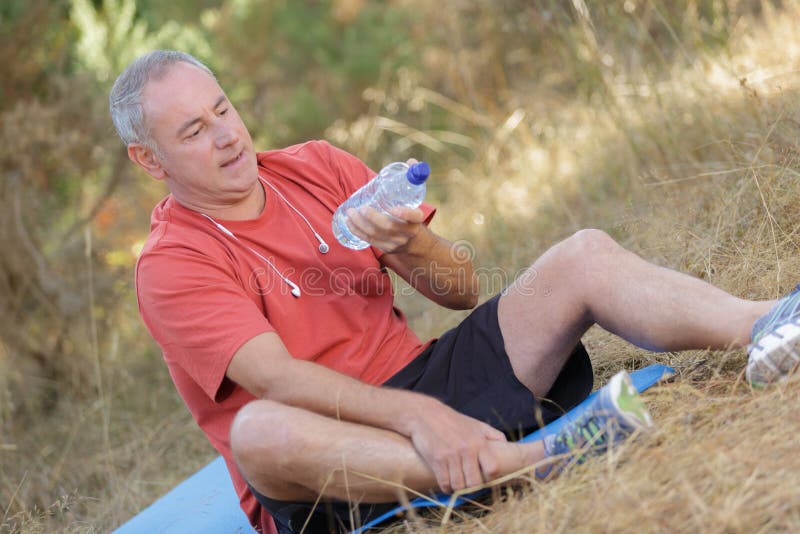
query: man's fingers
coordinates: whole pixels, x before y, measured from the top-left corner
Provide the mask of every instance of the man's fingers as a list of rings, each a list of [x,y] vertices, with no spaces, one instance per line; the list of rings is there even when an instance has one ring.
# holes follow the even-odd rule
[[[364,218],[360,212],[354,208],[350,208],[347,212],[348,221],[347,224],[351,232],[361,239],[367,240],[368,236],[368,232],[366,226],[368,225],[368,221]]]
[[[367,236],[379,236],[383,234],[396,233],[406,228],[410,223],[400,219],[383,214],[372,208],[367,207],[358,210],[352,209],[348,211],[349,225],[351,230],[357,230]]]
[[[441,490],[446,493],[450,493],[452,490],[450,482],[450,476],[448,463],[436,462],[431,465],[438,484]]]
[[[479,457],[472,454],[465,454],[462,456],[463,472],[465,476],[465,487],[470,487],[482,484],[483,480],[479,461]]]
[[[401,206],[396,206],[389,209],[388,213],[379,211],[369,207],[364,208],[361,214],[376,226],[387,231],[398,231],[424,222],[424,214],[422,210],[418,208],[412,208]]]
[[[418,208],[412,208],[400,206],[397,206],[390,209],[388,212],[396,218],[411,224],[418,224],[424,222],[424,212]]]
[[[462,463],[459,457],[455,457],[450,460],[449,464],[450,486],[450,490],[446,491],[449,493],[456,490],[462,489],[466,487],[463,469],[462,468]]]
[[[490,440],[503,440],[506,436],[487,424],[459,413],[443,404],[432,404],[433,409],[425,412],[425,417],[420,418],[420,426],[412,430],[411,438],[417,450],[430,467],[441,490],[448,493],[470,487],[478,486],[496,476],[499,468],[494,451],[497,446],[491,444]]]
[[[365,207],[360,212],[361,217],[370,225],[374,232],[390,233],[396,231],[397,227],[405,224],[405,222],[394,217],[378,211],[370,207]]]
[[[353,234],[382,250],[391,252],[409,241],[419,229],[419,223],[415,222],[417,219],[422,220],[424,216],[421,210],[416,209],[402,208],[398,213],[410,218],[409,220],[380,212],[369,207],[348,210],[348,226]]]
[[[483,476],[483,481],[488,482],[498,477],[499,475],[499,464],[495,456],[488,451],[484,450],[479,453],[480,470]]]

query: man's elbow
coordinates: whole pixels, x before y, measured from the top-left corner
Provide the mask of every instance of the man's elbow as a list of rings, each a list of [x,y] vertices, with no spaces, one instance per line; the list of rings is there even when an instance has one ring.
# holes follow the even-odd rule
[[[478,302],[478,292],[466,291],[468,292],[459,292],[452,296],[447,305],[450,309],[459,310],[465,310],[474,308]]]
[[[476,293],[472,293],[468,295],[464,309],[471,309],[475,307],[478,303],[478,294]]]
[[[465,307],[462,309],[473,309],[478,303],[480,291],[480,283],[479,278],[473,271],[471,274],[469,283],[464,292]]]

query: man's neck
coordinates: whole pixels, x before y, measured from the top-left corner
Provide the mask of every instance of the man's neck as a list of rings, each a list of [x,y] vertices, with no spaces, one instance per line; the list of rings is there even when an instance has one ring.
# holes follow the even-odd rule
[[[176,200],[185,207],[194,211],[207,215],[216,219],[231,220],[249,220],[258,218],[265,207],[266,195],[263,185],[259,179],[251,191],[239,202],[228,204],[218,204],[189,202],[185,201],[173,193]]]

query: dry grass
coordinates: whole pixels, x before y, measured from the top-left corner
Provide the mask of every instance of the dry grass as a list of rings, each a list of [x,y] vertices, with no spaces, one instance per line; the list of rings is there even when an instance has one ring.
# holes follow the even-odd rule
[[[506,491],[493,505],[492,512],[471,519],[450,521],[444,530],[462,532],[655,532],[740,532],[797,531],[800,526],[800,490],[795,482],[800,468],[794,436],[800,429],[800,419],[796,415],[800,377],[764,391],[753,391],[731,374],[712,380],[692,383],[682,378],[673,383],[655,388],[647,394],[647,401],[658,423],[657,429],[597,460],[575,468],[562,478],[548,483],[538,483],[527,478],[514,492]],[[412,522],[401,529],[416,532],[439,531],[439,513],[436,518]]]
[[[590,73],[597,90],[571,99],[559,94],[558,71],[546,71],[541,78],[495,75],[496,99],[481,92],[479,70],[440,73],[446,78],[432,91],[393,95],[353,125],[339,125],[328,133],[332,139],[372,158],[379,149],[401,155],[424,148],[446,161],[447,175],[437,176],[430,195],[443,202],[433,228],[447,236],[466,239],[475,247],[478,267],[500,267],[508,280],[556,241],[585,226],[601,227],[645,258],[695,275],[747,298],[774,298],[800,279],[798,182],[800,149],[797,98],[800,93],[800,4],[788,0],[779,11],[766,7],[760,17],[745,16],[732,22],[725,47],[705,48],[678,41],[670,57],[654,58],[615,45],[613,33],[599,34],[590,16],[578,32],[556,20],[554,32],[570,36],[559,50],[580,55],[583,62],[565,63],[565,71]],[[660,362],[676,367],[677,379],[645,395],[659,429],[610,455],[580,467],[548,485],[524,482],[489,513],[446,525],[445,530],[505,532],[558,531],[685,531],[736,532],[800,530],[800,467],[795,436],[800,435],[800,377],[766,390],[752,390],[741,381],[746,356],[740,351],[651,354],[595,328],[585,337],[600,384],[616,370]],[[0,440],[0,532],[94,532],[112,529],[214,456],[178,399],[152,345],[146,344],[136,358],[104,362],[106,395],[93,402],[79,401]],[[435,8],[454,37],[452,48],[431,50],[431,66],[492,63],[455,37],[470,28],[468,12]],[[455,115],[470,133],[408,130],[391,110],[404,100]],[[399,298],[421,337],[437,335],[463,316],[438,309],[417,296]],[[408,1],[431,18],[433,3]],[[425,531],[441,527],[411,523],[400,530]],[[366,146],[363,140],[381,134],[390,141]],[[455,3],[489,11],[488,2]],[[457,102],[441,97],[448,83]],[[447,152],[469,153],[447,160]],[[501,288],[484,286],[486,296]]]

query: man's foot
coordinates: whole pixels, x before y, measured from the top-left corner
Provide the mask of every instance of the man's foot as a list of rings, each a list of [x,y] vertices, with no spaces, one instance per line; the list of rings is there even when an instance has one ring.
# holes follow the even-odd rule
[[[571,462],[582,463],[587,457],[600,454],[627,437],[635,431],[653,426],[652,420],[627,372],[621,371],[611,378],[608,384],[599,391],[594,399],[577,418],[567,424],[556,434],[549,435],[544,438],[543,443],[546,457],[562,457],[556,467],[559,471]],[[541,477],[548,476],[554,464],[543,473],[536,473]]]
[[[772,309],[755,322],[752,332],[752,342],[748,349],[749,356],[746,371],[747,380],[752,384],[758,386],[774,382],[786,376],[800,366],[800,285],[794,291],[780,300]]]

